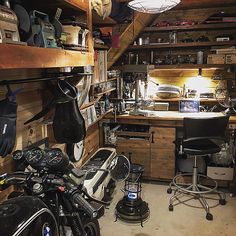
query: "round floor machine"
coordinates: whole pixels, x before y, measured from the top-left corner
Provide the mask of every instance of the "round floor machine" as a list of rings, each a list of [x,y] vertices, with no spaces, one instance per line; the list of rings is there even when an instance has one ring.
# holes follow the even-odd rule
[[[129,223],[141,223],[141,226],[143,226],[143,222],[148,218],[149,214],[149,209],[148,204],[144,201],[143,201],[141,197],[141,193],[142,189],[141,182],[142,175],[144,171],[144,167],[141,165],[135,164],[131,164],[130,167],[130,173],[128,178],[126,179],[124,189],[123,188],[124,193],[124,197],[117,203],[116,208],[116,218]]]

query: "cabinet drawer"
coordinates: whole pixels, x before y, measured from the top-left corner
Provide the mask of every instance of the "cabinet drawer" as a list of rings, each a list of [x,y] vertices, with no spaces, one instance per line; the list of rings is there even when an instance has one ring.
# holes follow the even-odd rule
[[[152,127],[151,130],[151,145],[160,149],[161,148],[169,148],[173,149],[175,146],[175,144],[173,143],[175,139],[175,128],[164,128]]]
[[[142,139],[138,140],[134,139],[119,139],[118,137],[117,144],[117,148],[132,149],[141,148],[139,149],[147,148],[149,149],[150,148],[150,144],[149,140]]]
[[[234,169],[233,168],[221,167],[212,167],[208,166],[207,169],[207,176],[211,177],[212,179],[221,180],[226,180],[230,181],[233,180]]]

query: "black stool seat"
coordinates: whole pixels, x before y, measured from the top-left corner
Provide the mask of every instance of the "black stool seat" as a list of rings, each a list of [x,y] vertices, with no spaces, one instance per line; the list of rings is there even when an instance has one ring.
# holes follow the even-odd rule
[[[131,164],[130,167],[130,173],[143,173],[144,171],[144,166],[143,166],[139,164]]]
[[[200,140],[193,140],[185,141],[183,144],[183,150],[186,154],[193,155],[199,155],[214,154],[220,152],[221,148],[219,146],[209,139],[202,139]]]

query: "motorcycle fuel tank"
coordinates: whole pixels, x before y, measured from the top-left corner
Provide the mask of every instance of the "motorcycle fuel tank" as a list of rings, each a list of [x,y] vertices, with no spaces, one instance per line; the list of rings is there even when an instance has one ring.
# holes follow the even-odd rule
[[[17,197],[3,202],[0,206],[0,235],[9,236],[58,236],[58,232],[57,225],[55,218],[51,212],[43,202],[38,198],[30,196],[24,196],[20,197]]]

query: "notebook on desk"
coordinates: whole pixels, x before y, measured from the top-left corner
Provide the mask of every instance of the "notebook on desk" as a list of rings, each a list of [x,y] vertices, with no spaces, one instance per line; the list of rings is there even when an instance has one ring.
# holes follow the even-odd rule
[[[199,112],[200,102],[201,101],[194,99],[189,100],[191,99],[187,100],[180,100],[179,103],[179,111],[184,113],[185,112]]]

